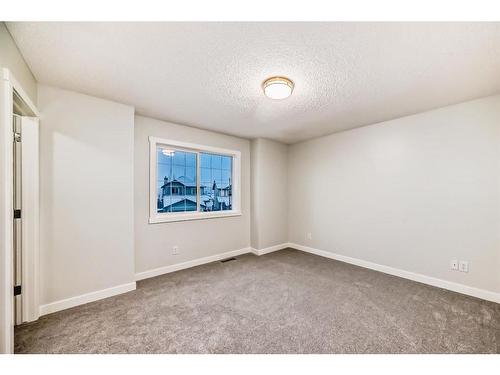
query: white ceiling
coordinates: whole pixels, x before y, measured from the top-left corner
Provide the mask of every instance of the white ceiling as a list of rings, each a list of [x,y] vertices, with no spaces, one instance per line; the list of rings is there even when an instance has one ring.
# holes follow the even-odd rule
[[[265,137],[289,143],[395,118],[438,107],[500,92],[500,23],[23,23],[13,22],[7,26],[36,78],[40,82],[132,105],[139,114],[197,127],[250,138]],[[295,81],[295,90],[289,99],[274,102],[264,96],[260,86],[263,80],[274,75],[284,75]]]

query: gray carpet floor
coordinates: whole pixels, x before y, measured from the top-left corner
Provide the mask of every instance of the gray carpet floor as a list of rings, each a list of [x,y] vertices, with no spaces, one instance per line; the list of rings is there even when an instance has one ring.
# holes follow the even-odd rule
[[[136,291],[44,316],[36,322],[17,327],[15,333],[15,352],[20,353],[500,353],[500,305],[366,269],[289,249],[259,257],[249,254],[225,263],[217,262],[141,281]]]

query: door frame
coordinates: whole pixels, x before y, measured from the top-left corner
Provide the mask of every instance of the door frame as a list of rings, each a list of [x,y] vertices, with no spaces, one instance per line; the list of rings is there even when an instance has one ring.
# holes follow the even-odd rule
[[[23,107],[29,116],[39,117],[38,110],[17,80],[7,68],[3,68],[0,72],[0,182],[0,229],[0,353],[13,353],[14,345],[14,315],[13,292],[13,261],[12,257],[13,245],[13,193],[12,189],[13,173],[13,149],[12,144],[13,140],[12,127],[13,116],[14,94],[22,100]],[[39,266],[38,262],[34,262],[35,274],[38,275]],[[32,293],[26,297],[30,299],[35,297],[37,302],[39,298]],[[34,218],[38,225],[39,217]],[[36,202],[37,208],[40,202]]]

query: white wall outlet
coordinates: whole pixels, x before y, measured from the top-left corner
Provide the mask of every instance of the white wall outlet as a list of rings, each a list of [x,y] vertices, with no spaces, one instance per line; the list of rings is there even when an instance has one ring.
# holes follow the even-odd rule
[[[450,268],[453,270],[458,270],[459,267],[458,260],[454,259],[452,260],[451,260],[450,264]]]
[[[172,250],[172,254],[176,255],[179,254],[179,250],[178,246],[173,246]]]
[[[464,272],[468,272],[469,268],[468,261],[460,261],[459,264],[459,271]]]
[[[312,234],[311,232],[307,232],[306,235],[306,239],[308,240],[312,240]]]

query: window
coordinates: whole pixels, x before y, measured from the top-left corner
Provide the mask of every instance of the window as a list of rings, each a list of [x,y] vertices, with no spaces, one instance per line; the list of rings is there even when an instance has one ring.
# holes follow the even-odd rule
[[[150,137],[150,223],[188,220],[240,215],[240,152],[212,147]]]

